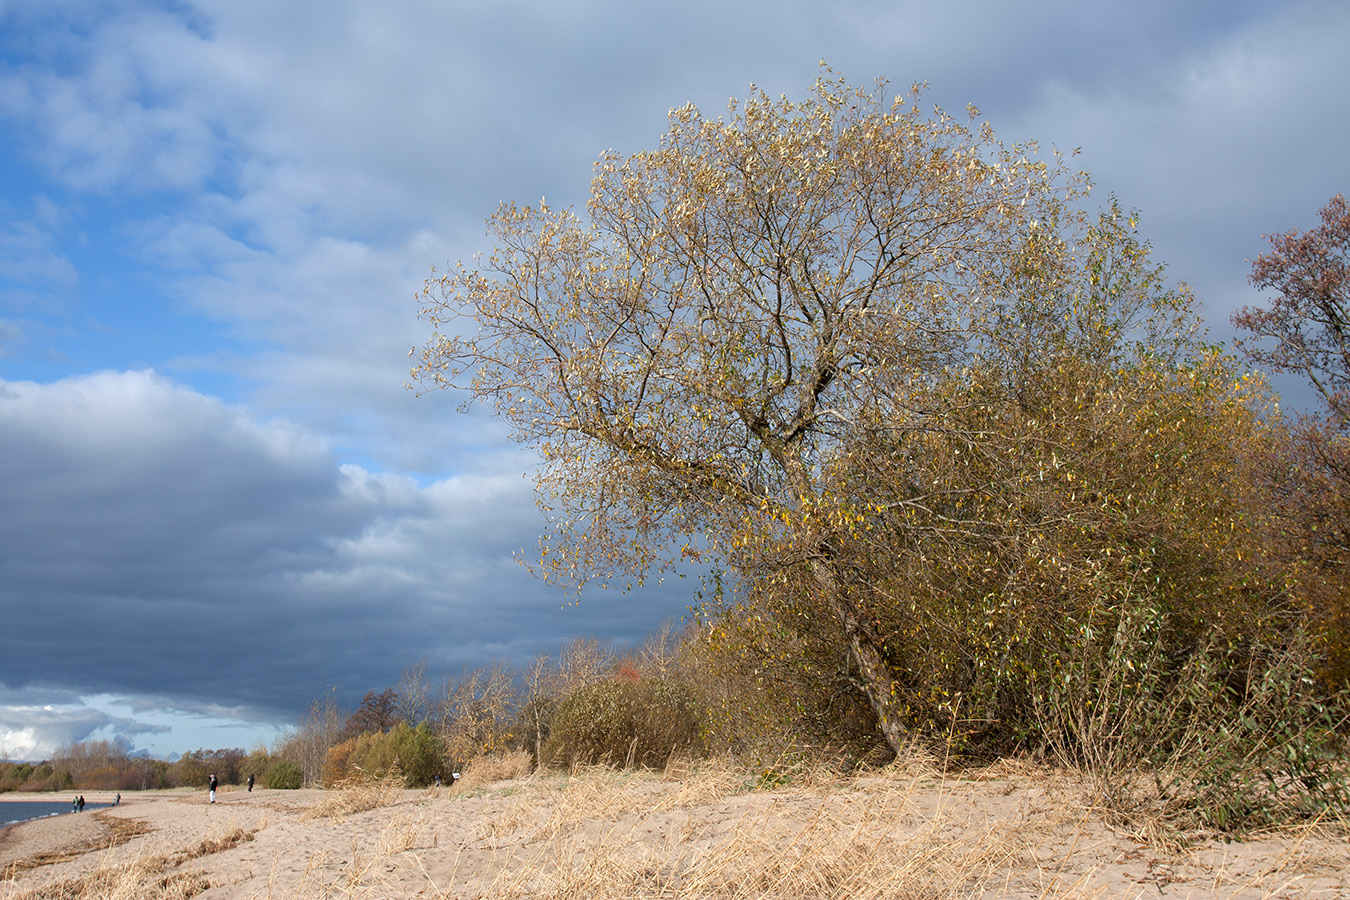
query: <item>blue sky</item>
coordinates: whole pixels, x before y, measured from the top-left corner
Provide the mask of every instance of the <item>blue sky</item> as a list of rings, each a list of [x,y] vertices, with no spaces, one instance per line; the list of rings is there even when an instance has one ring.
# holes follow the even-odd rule
[[[693,600],[688,581],[629,595],[595,594],[573,609],[512,559],[536,545],[540,522],[527,476],[533,462],[484,413],[458,414],[456,397],[406,392],[407,352],[427,335],[413,298],[429,270],[488,249],[482,223],[502,200],[583,204],[594,160],[609,147],[627,153],[657,144],[669,109],[691,101],[713,116],[752,84],[801,97],[824,59],[850,81],[929,82],[928,100],[955,111],[975,103],[1001,138],[1074,150],[1099,187],[1142,213],[1142,229],[1173,276],[1195,287],[1215,340],[1229,339],[1228,314],[1255,298],[1245,279],[1267,233],[1312,225],[1318,208],[1346,186],[1350,110],[1350,8],[1338,0],[1110,3],[700,2],[646,6],[602,0],[498,3],[0,0],[0,754],[34,758],[69,740],[118,736],[157,754],[268,741],[331,684],[349,705],[422,659],[436,675],[497,658],[522,660],[576,634],[636,640]]]

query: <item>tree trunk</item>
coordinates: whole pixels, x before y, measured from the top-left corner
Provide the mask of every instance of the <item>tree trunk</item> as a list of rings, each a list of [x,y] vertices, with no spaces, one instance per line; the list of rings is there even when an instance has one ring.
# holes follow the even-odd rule
[[[882,656],[874,638],[859,619],[856,609],[848,601],[832,565],[826,559],[812,562],[813,574],[829,605],[841,624],[848,643],[850,659],[857,668],[863,691],[877,719],[877,727],[893,753],[899,755],[907,742],[909,734],[901,723],[897,703],[897,686]]]

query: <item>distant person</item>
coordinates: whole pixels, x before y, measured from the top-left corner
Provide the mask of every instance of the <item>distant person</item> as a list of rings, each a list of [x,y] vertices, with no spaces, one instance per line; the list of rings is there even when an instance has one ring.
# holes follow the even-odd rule
[[[247,788],[248,792],[251,792],[254,786],[255,780],[254,775],[250,774],[247,779]]]
[[[77,799],[77,811],[81,812],[84,810],[86,803],[85,798],[80,794]]]
[[[213,772],[209,777],[209,791],[210,803],[216,803],[216,793],[218,786],[218,780],[216,775]]]
[[[121,797],[120,792],[116,794],[114,802],[114,806],[120,806],[120,801]]]
[[[79,797],[77,794],[72,801],[72,812],[79,812]]]

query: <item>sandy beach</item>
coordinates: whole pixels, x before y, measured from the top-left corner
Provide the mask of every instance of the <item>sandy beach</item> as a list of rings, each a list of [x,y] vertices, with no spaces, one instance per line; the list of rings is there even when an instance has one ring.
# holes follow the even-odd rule
[[[731,770],[671,777],[594,772],[425,790],[283,791],[224,789],[213,806],[202,791],[125,792],[120,808],[21,823],[0,835],[0,900],[55,897],[346,898],[871,897],[1104,898],[1350,898],[1350,842],[1342,829],[1300,828],[1233,843],[1211,840],[1185,842],[1113,829],[1085,804],[1082,785],[1043,772],[993,771],[959,781],[927,772],[896,771],[845,781],[804,782],[764,791]]]

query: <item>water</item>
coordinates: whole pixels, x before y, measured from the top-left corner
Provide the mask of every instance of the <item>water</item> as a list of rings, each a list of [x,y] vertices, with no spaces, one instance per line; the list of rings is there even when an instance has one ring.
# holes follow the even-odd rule
[[[0,828],[13,823],[67,813],[71,813],[72,808],[71,799],[61,801],[52,800],[36,801],[0,801]],[[110,804],[86,802],[85,813],[108,806]]]

